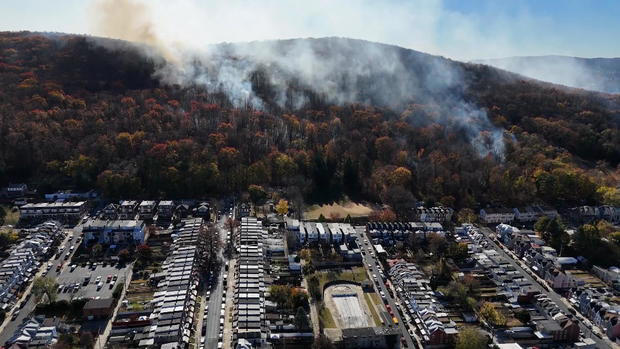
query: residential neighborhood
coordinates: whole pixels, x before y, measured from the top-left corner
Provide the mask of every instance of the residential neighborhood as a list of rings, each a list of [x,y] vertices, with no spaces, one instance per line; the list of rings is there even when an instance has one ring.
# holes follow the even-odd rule
[[[0,264],[2,310],[5,314],[0,336],[6,347],[50,347],[71,337],[87,346],[115,348],[300,348],[323,342],[342,348],[452,348],[474,329],[490,346],[518,348],[613,348],[620,339],[620,272],[617,266],[603,267],[590,264],[583,256],[565,254],[573,249],[552,247],[540,225],[541,217],[547,226],[562,215],[553,208],[535,205],[515,208],[481,208],[478,223],[455,223],[456,215],[450,207],[413,207],[410,221],[387,220],[297,219],[292,212],[276,212],[273,204],[260,207],[251,202],[184,200],[126,200],[102,203],[93,199],[86,201],[29,202],[19,207],[18,237]],[[578,207],[567,211],[567,221],[580,223],[615,217],[612,209]],[[566,228],[567,236],[579,234]]]

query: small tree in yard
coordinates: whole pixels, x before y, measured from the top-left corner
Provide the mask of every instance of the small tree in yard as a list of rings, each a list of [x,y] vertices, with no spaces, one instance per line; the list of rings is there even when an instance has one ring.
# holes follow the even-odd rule
[[[54,279],[47,277],[39,277],[34,280],[32,288],[32,293],[37,301],[38,302],[42,299],[44,295],[47,296],[47,303],[50,304],[56,301],[57,295],[57,288],[58,286]]]
[[[304,329],[309,328],[309,323],[307,314],[303,307],[298,307],[297,310],[295,317],[295,323],[297,328],[300,329]]]
[[[130,260],[130,253],[128,249],[123,249],[121,250],[120,250],[118,255],[120,263],[125,263]]]
[[[494,307],[492,303],[486,302],[481,305],[480,311],[480,315],[485,321],[491,325],[496,326],[504,326],[507,322],[505,317]]]
[[[92,334],[89,332],[83,332],[81,333],[79,343],[81,348],[92,348],[94,343],[94,339]]]
[[[288,201],[284,199],[280,199],[277,205],[276,206],[276,210],[278,214],[283,215],[287,214],[289,210],[289,206]]]
[[[150,260],[152,256],[152,252],[151,247],[145,244],[142,244],[137,247],[137,251],[138,257],[141,260],[145,262]]]
[[[457,342],[455,348],[458,349],[482,349],[487,347],[487,341],[483,334],[479,331],[470,327],[468,327],[461,330],[458,336]]]

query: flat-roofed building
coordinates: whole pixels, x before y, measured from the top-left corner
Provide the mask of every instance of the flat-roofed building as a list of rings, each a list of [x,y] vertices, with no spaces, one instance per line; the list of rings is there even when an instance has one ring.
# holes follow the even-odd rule
[[[145,235],[145,223],[140,220],[111,220],[91,219],[83,225],[82,229],[85,244],[101,243],[110,244],[127,244],[131,243],[136,244],[140,244],[144,243]]]
[[[87,213],[88,207],[87,203],[83,201],[77,202],[64,202],[42,203],[29,203],[20,207],[20,223],[29,224],[34,224],[43,222],[49,220],[59,221],[66,224],[75,223],[83,216]]]

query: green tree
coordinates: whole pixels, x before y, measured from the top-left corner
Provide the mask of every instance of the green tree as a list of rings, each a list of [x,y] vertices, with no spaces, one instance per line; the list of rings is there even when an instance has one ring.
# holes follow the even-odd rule
[[[305,329],[309,328],[309,324],[307,312],[305,311],[303,307],[298,307],[295,316],[295,324],[298,329]]]
[[[80,338],[79,343],[81,348],[92,348],[94,343],[94,339],[92,334],[88,331],[84,331],[80,336]]]
[[[131,255],[128,249],[121,249],[118,254],[119,260],[121,263],[125,263],[129,261],[131,257]]]
[[[488,323],[493,326],[504,326],[507,321],[503,314],[502,314],[494,307],[492,303],[486,302],[482,304],[482,305],[479,311],[481,317]]]
[[[560,250],[570,242],[570,238],[566,232],[563,223],[559,217],[551,218],[543,216],[536,222],[534,226],[535,230],[541,234],[543,240],[555,249]]]
[[[140,244],[142,245],[137,246],[137,253],[138,257],[141,261],[146,262],[150,261],[152,257],[152,252],[151,247],[145,244]]]
[[[515,312],[515,318],[519,320],[521,323],[525,325],[530,321],[531,317],[530,313],[526,310],[522,310]]]
[[[284,199],[280,199],[278,203],[275,208],[278,214],[283,215],[287,214],[289,209],[288,201]]]
[[[2,206],[0,206],[0,226],[5,224],[6,212]]]
[[[251,184],[253,185],[249,185],[248,190],[250,197],[251,201],[256,205],[262,204],[265,200],[267,198],[267,194],[263,187],[259,185]]]
[[[462,329],[459,333],[455,348],[458,349],[483,349],[487,347],[487,341],[485,337],[481,332],[474,328],[470,327],[467,327]]]
[[[464,208],[459,211],[457,215],[457,219],[459,223],[472,223],[476,221],[477,220],[477,216],[474,211],[470,208]]]
[[[91,252],[93,256],[93,257],[97,257],[101,255],[103,252],[103,247],[101,244],[97,243],[92,248]]]
[[[34,280],[31,292],[34,296],[37,302],[42,300],[43,296],[47,296],[47,304],[50,304],[56,301],[57,295],[57,288],[58,286],[54,279],[47,277],[38,277]]]

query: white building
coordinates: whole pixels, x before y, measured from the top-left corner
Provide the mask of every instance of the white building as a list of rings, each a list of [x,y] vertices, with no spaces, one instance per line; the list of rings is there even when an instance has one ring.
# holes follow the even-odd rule
[[[129,243],[140,244],[144,243],[145,233],[145,225],[143,221],[135,220],[119,220],[109,221],[97,219],[92,219],[85,223],[82,229],[84,236],[84,243],[87,244],[97,243],[114,244],[120,244]]]
[[[142,201],[139,206],[138,209],[139,218],[143,220],[153,219],[155,212],[155,208],[157,204],[155,201],[152,201],[148,200],[146,201]]]
[[[530,222],[535,221],[538,219],[539,215],[539,211],[535,210],[533,207],[529,206],[525,207],[517,208],[512,209],[515,215],[515,219],[521,222]]]
[[[330,235],[325,226],[321,223],[316,223],[316,228],[319,234],[319,241],[323,244],[329,244],[330,242]]]

